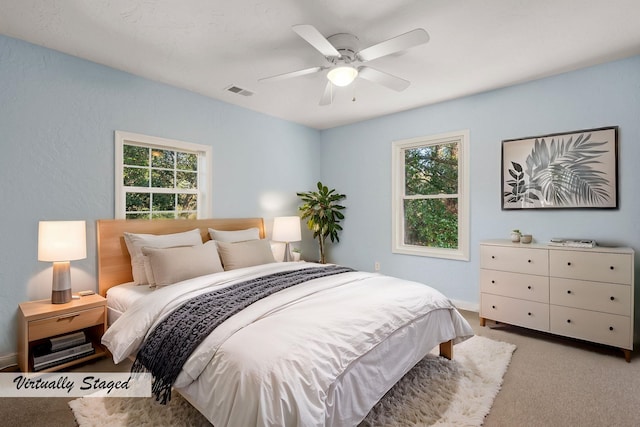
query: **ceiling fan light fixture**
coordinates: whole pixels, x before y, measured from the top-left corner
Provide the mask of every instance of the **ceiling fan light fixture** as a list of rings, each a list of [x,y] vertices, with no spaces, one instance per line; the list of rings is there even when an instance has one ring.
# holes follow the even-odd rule
[[[342,87],[347,86],[353,82],[358,75],[357,69],[351,66],[339,66],[332,69],[328,72],[327,77],[330,82],[336,86]]]

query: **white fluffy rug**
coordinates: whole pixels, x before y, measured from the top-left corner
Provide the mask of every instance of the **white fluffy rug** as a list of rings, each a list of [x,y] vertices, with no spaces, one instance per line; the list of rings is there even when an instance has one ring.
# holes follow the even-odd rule
[[[428,355],[388,392],[363,421],[362,426],[481,426],[501,386],[503,376],[509,364],[515,345],[476,336],[454,347],[454,360],[450,361],[433,355]],[[208,421],[175,392],[168,406],[158,405],[153,398],[81,398],[68,402],[80,427],[99,426],[209,426]]]

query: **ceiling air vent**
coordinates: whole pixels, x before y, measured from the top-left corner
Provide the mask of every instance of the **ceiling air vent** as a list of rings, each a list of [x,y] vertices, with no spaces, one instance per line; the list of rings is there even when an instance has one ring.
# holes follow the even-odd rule
[[[252,96],[253,92],[250,91],[234,85],[232,85],[228,87],[227,86],[226,90],[233,93],[245,96]]]

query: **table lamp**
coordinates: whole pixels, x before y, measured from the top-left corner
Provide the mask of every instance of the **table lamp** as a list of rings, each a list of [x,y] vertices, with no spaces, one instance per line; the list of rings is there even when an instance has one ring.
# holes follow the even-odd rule
[[[40,221],[38,237],[38,260],[53,262],[53,274],[51,303],[55,304],[68,303],[72,297],[70,273],[70,261],[86,258],[86,226],[85,221]]]
[[[273,227],[272,240],[286,243],[285,248],[283,261],[288,262],[293,260],[290,250],[290,242],[301,241],[301,231],[300,218],[297,216],[288,216],[286,217],[275,217]]]

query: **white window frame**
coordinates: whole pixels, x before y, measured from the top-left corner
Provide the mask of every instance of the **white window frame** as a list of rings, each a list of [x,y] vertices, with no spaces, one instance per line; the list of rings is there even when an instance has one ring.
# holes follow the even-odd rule
[[[462,130],[446,133],[396,141],[392,142],[392,252],[395,253],[469,261],[469,229],[470,225],[469,210],[469,130]],[[404,210],[405,190],[405,150],[432,145],[448,144],[446,143],[459,143],[458,162],[458,191],[457,195],[458,201],[458,249],[452,249],[409,245],[404,242]]]
[[[193,143],[122,131],[115,131],[115,219],[126,219],[126,192],[123,183],[123,145],[133,145],[193,153],[198,155],[198,197],[197,218],[209,218],[212,212],[212,185],[211,180],[213,168],[212,153],[212,147]],[[140,190],[151,191],[148,187]]]

